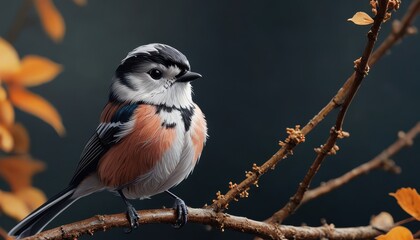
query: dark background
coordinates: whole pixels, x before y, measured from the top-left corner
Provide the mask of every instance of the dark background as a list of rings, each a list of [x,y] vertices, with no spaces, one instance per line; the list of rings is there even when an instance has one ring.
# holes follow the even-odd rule
[[[66,22],[66,35],[62,44],[55,44],[43,33],[35,11],[31,11],[32,24],[24,30],[14,44],[20,55],[35,54],[45,56],[64,65],[64,72],[50,83],[31,89],[54,104],[63,118],[67,133],[64,138],[59,138],[52,128],[40,120],[20,111],[16,118],[30,130],[32,145],[32,155],[48,164],[48,170],[35,176],[34,185],[42,189],[49,197],[63,189],[71,177],[84,144],[97,126],[100,113],[107,100],[109,84],[115,68],[128,52],[137,46],[153,42],[161,42],[176,47],[188,57],[194,71],[200,72],[204,77],[194,83],[194,98],[207,116],[210,137],[199,164],[189,178],[173,190],[192,207],[200,207],[212,200],[218,190],[226,192],[229,181],[240,182],[253,163],[261,164],[279,149],[278,142],[286,137],[285,128],[299,124],[303,125],[325,105],[353,71],[353,61],[360,56],[366,41],[367,26],[357,26],[345,20],[358,11],[371,12],[367,1],[193,1],[92,1],[83,9],[68,1],[55,1]],[[339,141],[340,150],[337,156],[327,158],[311,186],[316,186],[321,182],[340,175],[375,156],[394,141],[399,130],[408,130],[419,120],[420,58],[419,35],[407,37],[373,68],[364,82],[349,111],[343,128],[351,133],[351,138]],[[397,175],[376,171],[357,179],[335,191],[305,205],[284,223],[299,225],[303,223],[318,227],[322,218],[338,227],[366,225],[373,214],[388,210],[398,221],[407,216],[388,193],[407,186],[419,189],[419,174],[420,148],[418,142],[411,148],[405,149],[394,158],[403,169],[403,174]],[[252,188],[249,198],[231,204],[228,213],[262,221],[281,207],[293,193],[316,155],[312,149],[324,143],[335,118],[335,111],[307,136],[307,141],[295,149],[295,155],[280,163],[275,170],[262,177],[259,188]],[[94,239],[168,239],[183,239],[189,237],[205,239],[252,239],[249,235],[227,231],[211,230],[199,224],[188,224],[181,230],[174,230],[168,225],[147,225],[127,236],[119,229],[95,234]],[[92,195],[78,201],[51,223],[48,228],[100,214],[118,213],[126,209],[119,198],[105,192]],[[21,1],[0,1],[0,34],[4,36],[13,20]],[[164,205],[171,206],[173,200],[164,194],[148,200],[133,202],[138,209],[158,208]],[[10,229],[15,222],[1,215],[1,226]],[[404,1],[401,9],[392,18],[400,18],[411,1]],[[391,30],[388,22],[381,30],[380,43]]]

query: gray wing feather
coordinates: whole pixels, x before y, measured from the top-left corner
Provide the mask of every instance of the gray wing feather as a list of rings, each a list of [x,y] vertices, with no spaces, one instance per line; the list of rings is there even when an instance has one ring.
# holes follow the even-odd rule
[[[82,153],[79,163],[77,167],[74,175],[70,183],[72,185],[77,185],[87,176],[93,172],[96,171],[97,165],[100,159],[108,150],[111,147],[115,144],[117,139],[116,135],[121,131],[121,127],[125,124],[117,123],[101,123],[98,127],[96,131],[90,139],[86,145]]]
[[[72,185],[77,185],[87,176],[96,171],[100,159],[108,150],[111,147],[115,144],[122,138],[131,132],[135,121],[132,117],[134,112],[141,103],[132,103],[123,106],[115,112],[110,122],[102,123],[97,127],[96,131],[90,139],[84,149],[74,175],[70,183]]]

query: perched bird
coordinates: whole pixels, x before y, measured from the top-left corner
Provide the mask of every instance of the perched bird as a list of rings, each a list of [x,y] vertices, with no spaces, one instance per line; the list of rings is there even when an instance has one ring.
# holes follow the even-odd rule
[[[187,222],[187,208],[184,201],[167,190],[183,181],[192,172],[200,156],[207,137],[207,126],[202,110],[192,101],[192,88],[190,82],[201,77],[201,75],[190,71],[190,65],[186,57],[175,48],[162,44],[147,44],[139,47],[128,53],[116,70],[110,89],[109,100],[101,115],[101,122],[83,150],[79,163],[68,187],[50,199],[10,230],[9,235],[21,238],[33,235],[41,231],[46,225],[71,204],[80,198],[102,190],[108,190],[119,194],[127,206],[127,218],[131,226],[130,230],[138,227],[139,216],[127,199],[144,199],[165,191],[176,200],[174,205],[177,215],[177,220],[173,227],[180,228]]]

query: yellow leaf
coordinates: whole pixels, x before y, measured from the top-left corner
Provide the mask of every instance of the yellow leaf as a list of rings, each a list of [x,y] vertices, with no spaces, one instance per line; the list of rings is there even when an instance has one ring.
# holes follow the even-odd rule
[[[87,4],[87,0],[73,0],[73,2],[77,5],[81,7],[86,5]]]
[[[38,188],[30,187],[26,187],[28,188],[21,189],[14,193],[16,196],[26,203],[26,204],[31,212],[40,206],[45,202],[46,202],[46,197],[44,193],[40,190]]]
[[[6,152],[10,152],[12,150],[13,146],[13,138],[7,127],[3,126],[5,125],[0,124],[0,150],[2,150]]]
[[[11,193],[0,191],[0,210],[7,215],[17,220],[21,220],[25,217],[30,213],[30,211],[26,204],[19,198],[13,194]]]
[[[50,103],[40,96],[32,93],[24,89],[17,86],[10,86],[9,88],[10,100],[14,105],[22,110],[32,114],[38,117],[46,122],[52,126],[56,131],[59,135],[63,135],[65,132],[64,126],[63,126],[60,115],[57,111]]]
[[[64,35],[65,31],[65,26],[63,18],[51,0],[35,0],[34,2],[42,23],[43,28],[50,38],[57,42],[61,41]]]
[[[17,53],[13,47],[8,42],[1,38],[0,39],[0,80],[2,79],[6,76],[17,71],[19,69],[20,65],[19,58]]]
[[[13,124],[14,120],[14,110],[12,104],[7,100],[0,100],[0,124],[4,124],[6,126],[10,126]]]
[[[357,25],[368,25],[373,23],[374,21],[367,13],[363,12],[358,12],[351,18],[347,19],[347,21],[350,21],[356,24]]]
[[[32,55],[28,55],[23,58],[21,62],[21,69],[17,73],[12,76],[12,81],[19,85],[28,86],[34,86],[42,84],[52,80],[62,71],[62,66],[46,58]]]
[[[413,236],[411,232],[411,231],[406,228],[401,226],[397,226],[392,229],[386,234],[385,235],[381,235],[375,238],[377,240],[413,240]]]
[[[420,221],[420,196],[417,192],[416,189],[410,188],[401,188],[396,191],[396,193],[390,193],[390,195],[396,198],[398,203],[402,209],[416,219]]]
[[[45,166],[43,162],[32,160],[31,158],[23,156],[17,156],[13,157],[9,157],[0,159],[0,174],[8,183],[13,192],[17,192],[21,189],[24,189],[31,186],[32,177],[34,174],[44,170]]]
[[[13,148],[13,152],[21,154],[29,152],[30,142],[28,133],[23,125],[19,123],[17,123],[13,125],[13,126],[10,130],[13,137],[14,144]]]

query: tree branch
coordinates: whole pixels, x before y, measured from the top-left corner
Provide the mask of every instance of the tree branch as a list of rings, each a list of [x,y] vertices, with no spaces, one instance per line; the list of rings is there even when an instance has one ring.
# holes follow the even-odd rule
[[[416,240],[417,239],[420,237],[420,230],[417,231],[417,232],[413,234],[413,236]]]
[[[413,217],[409,217],[409,218],[404,219],[395,223],[394,222],[394,226],[401,226],[408,223],[415,221],[417,221],[417,219]]]
[[[313,178],[319,169],[323,161],[327,155],[335,154],[338,149],[335,144],[338,138],[341,138],[347,135],[342,132],[342,127],[346,113],[362,81],[369,71],[368,60],[372,52],[378,36],[381,25],[383,23],[387,10],[388,0],[379,0],[379,11],[375,17],[374,22],[368,34],[368,41],[362,55],[361,59],[355,61],[355,78],[350,88],[342,106],[338,114],[334,127],[331,129],[330,134],[325,144],[316,150],[317,156],[301,183],[300,183],[296,192],[282,209],[273,214],[271,218],[271,222],[280,223],[297,209],[301,202],[303,197],[309,186]]]
[[[393,45],[399,41],[408,34],[411,34],[415,31],[410,31],[410,29],[415,29],[412,25],[416,16],[419,14],[420,8],[420,0],[415,0],[411,2],[411,3],[407,11],[400,21],[396,20],[393,23],[393,30],[383,42],[375,51],[371,56],[369,60],[369,66],[373,66],[382,56],[386,54]]]
[[[420,121],[415,126],[406,133],[400,131],[398,135],[398,140],[396,141],[381,153],[371,160],[355,168],[341,176],[337,178],[329,180],[329,181],[314,189],[307,191],[304,196],[302,200],[301,205],[316,198],[332,191],[342,186],[352,180],[375,169],[382,168],[386,170],[393,166],[393,161],[389,159],[398,152],[405,147],[411,146],[415,137],[420,133]]]
[[[289,137],[284,142],[286,143],[268,160],[263,164],[261,166],[253,167],[253,171],[247,172],[246,178],[240,183],[235,185],[225,194],[218,193],[217,198],[210,207],[217,211],[221,211],[227,208],[229,204],[232,200],[236,199],[239,194],[247,192],[253,184],[258,183],[258,179],[264,174],[275,167],[281,160],[286,158],[301,141],[288,141]],[[394,24],[394,30],[369,58],[368,63],[371,67],[397,42],[401,40],[407,33],[420,9],[420,0],[413,0],[407,12],[402,19],[400,24]],[[327,105],[322,108],[320,112],[313,117],[300,131],[303,138],[308,134],[334,109],[342,105],[348,94],[351,86],[355,80],[356,73],[353,73],[346,81],[336,94]]]
[[[401,150],[402,148],[412,146],[414,138],[420,133],[420,121],[415,126],[410,129],[407,133],[400,131],[398,134],[398,139],[391,145],[386,149],[381,152],[381,153],[371,160],[355,168],[341,176],[337,178],[330,180],[316,188],[308,191],[304,194],[303,198],[300,204],[301,205],[321,196],[330,192],[342,186],[352,180],[375,169],[382,168],[386,170],[391,171],[398,174],[400,170],[390,158]],[[415,218],[409,218],[402,221],[395,223],[394,226],[402,225],[410,221]],[[273,222],[272,216],[263,222]],[[262,238],[256,237],[255,240],[258,240]]]
[[[266,223],[224,213],[217,213],[210,209],[189,208],[189,221],[191,222],[214,226],[222,230],[227,229],[248,233],[255,234],[265,239],[299,239],[312,240],[325,238],[330,240],[359,239],[371,239],[382,233],[369,226],[348,228],[336,228],[332,225],[326,225],[319,227],[299,227],[283,225],[282,226]],[[125,214],[124,213],[111,215],[98,215],[88,219],[54,228],[24,239],[26,240],[47,239],[51,240],[60,239],[72,239],[80,237],[82,235],[92,235],[98,231],[104,231],[118,227],[130,227]],[[173,209],[155,209],[153,210],[147,210],[137,211],[140,217],[139,224],[164,223],[175,223],[176,217]]]

